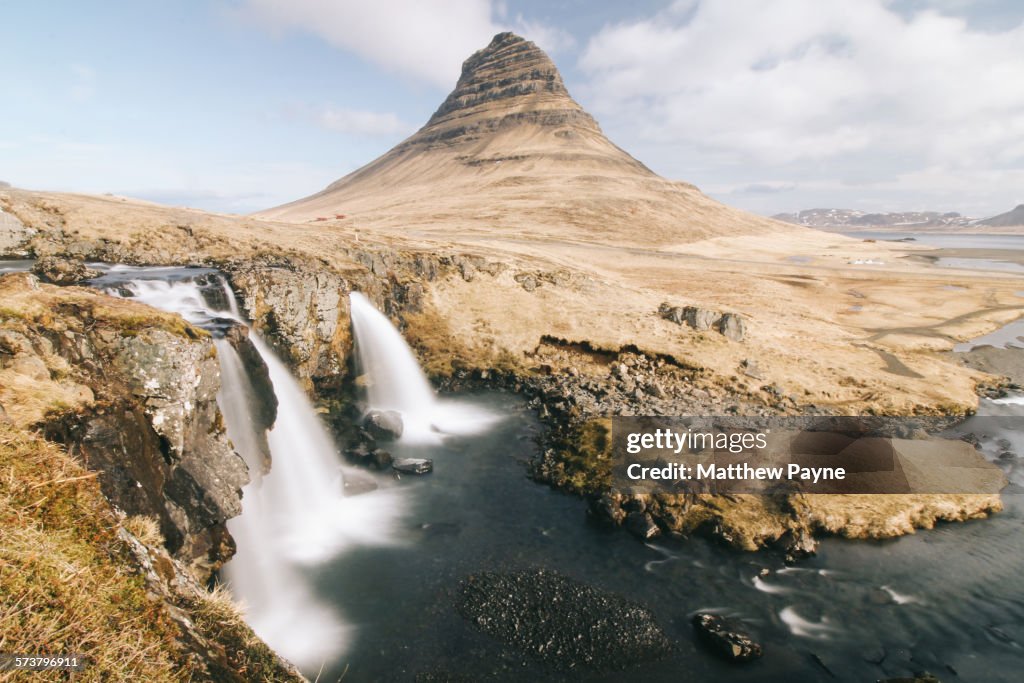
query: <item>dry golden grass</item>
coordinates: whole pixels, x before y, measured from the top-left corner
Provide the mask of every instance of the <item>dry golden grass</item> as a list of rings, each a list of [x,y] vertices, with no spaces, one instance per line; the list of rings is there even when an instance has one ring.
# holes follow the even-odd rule
[[[133,515],[124,519],[121,524],[125,529],[139,540],[142,544],[152,547],[161,547],[164,543],[164,539],[159,527],[159,523],[157,519],[151,516],[143,515]]]
[[[8,425],[0,425],[0,651],[12,653],[86,656],[90,664],[74,678],[79,681],[173,681],[189,679],[177,641],[177,629],[160,603],[147,597],[142,578],[130,572],[126,549],[116,536],[116,523],[92,473],[86,471],[58,447]],[[0,680],[14,680],[17,673],[5,671]]]

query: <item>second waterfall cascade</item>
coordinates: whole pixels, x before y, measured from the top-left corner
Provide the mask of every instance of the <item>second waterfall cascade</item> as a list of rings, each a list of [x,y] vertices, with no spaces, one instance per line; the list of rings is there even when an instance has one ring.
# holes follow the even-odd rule
[[[373,305],[366,296],[353,291],[350,295],[350,307],[359,369],[365,379],[368,409],[393,410],[401,414],[404,427],[401,442],[411,444],[439,443],[445,434],[457,435],[479,433],[494,423],[498,416],[465,402],[438,399],[409,346],[388,318]]]

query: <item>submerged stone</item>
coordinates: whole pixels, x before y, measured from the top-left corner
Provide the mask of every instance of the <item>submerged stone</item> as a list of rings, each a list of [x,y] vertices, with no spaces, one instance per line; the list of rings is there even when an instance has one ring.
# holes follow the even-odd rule
[[[745,629],[740,621],[707,613],[698,613],[693,617],[692,622],[701,640],[708,645],[713,652],[726,659],[739,662],[749,661],[762,656],[762,648]]]
[[[398,459],[393,461],[392,466],[394,470],[401,473],[414,474],[425,474],[433,471],[433,461],[429,459],[411,458]]]

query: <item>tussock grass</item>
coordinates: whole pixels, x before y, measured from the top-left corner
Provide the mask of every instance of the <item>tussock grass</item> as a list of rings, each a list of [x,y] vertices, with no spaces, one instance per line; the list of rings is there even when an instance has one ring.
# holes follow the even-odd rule
[[[157,519],[151,516],[141,515],[135,515],[127,517],[123,520],[121,525],[141,542],[145,545],[152,547],[160,547],[164,545],[165,540],[160,530],[159,523]]]
[[[190,612],[197,629],[210,639],[223,645],[228,666],[248,681],[287,681],[300,680],[293,672],[285,670],[272,650],[244,623],[242,609],[221,585],[204,594],[190,606]]]
[[[94,477],[57,446],[8,425],[0,424],[0,651],[31,654],[77,654],[86,656],[91,664],[74,678],[79,681],[186,681],[190,673],[180,665],[182,655],[176,639],[177,630],[160,603],[147,597],[142,578],[128,570],[127,550],[115,535],[116,523]],[[0,681],[15,680],[16,672],[2,672]]]

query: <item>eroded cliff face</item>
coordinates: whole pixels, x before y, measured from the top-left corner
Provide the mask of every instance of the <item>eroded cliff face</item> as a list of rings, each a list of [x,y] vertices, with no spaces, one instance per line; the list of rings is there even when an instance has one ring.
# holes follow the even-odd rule
[[[63,443],[98,475],[104,493],[113,504],[129,514],[156,517],[169,551],[203,580],[233,554],[234,548],[224,523],[241,512],[241,488],[249,479],[247,468],[228,442],[216,400],[220,373],[211,337],[175,316],[79,287],[61,288],[42,284],[31,274],[15,274],[0,279],[3,304],[0,319],[0,400],[16,425],[41,428],[48,438]]]

